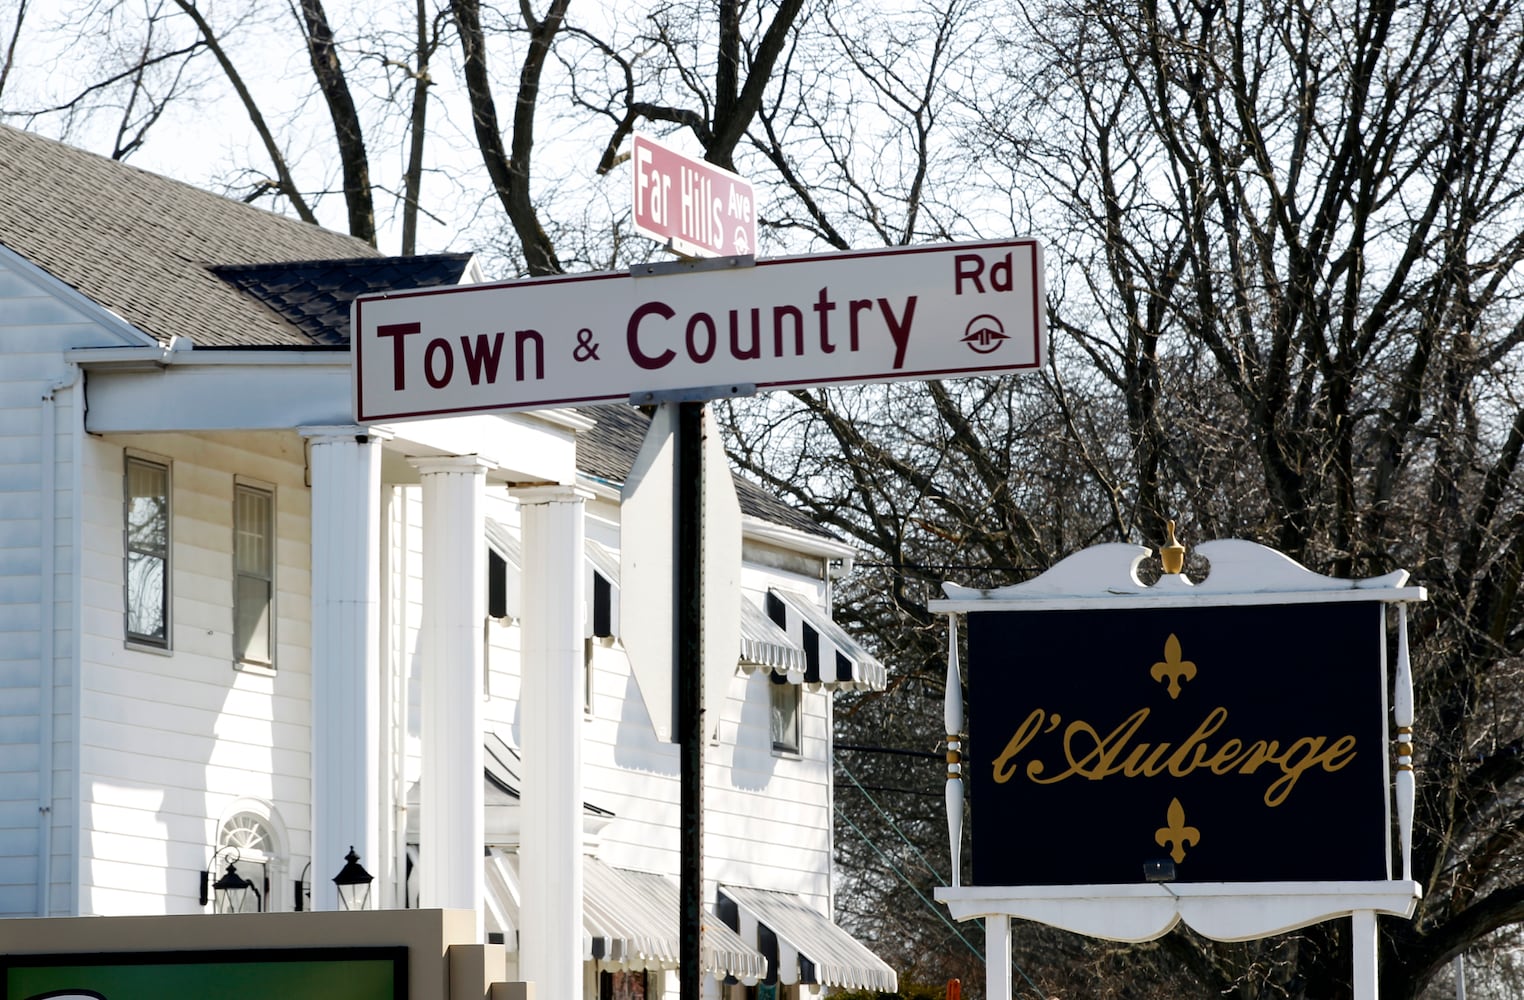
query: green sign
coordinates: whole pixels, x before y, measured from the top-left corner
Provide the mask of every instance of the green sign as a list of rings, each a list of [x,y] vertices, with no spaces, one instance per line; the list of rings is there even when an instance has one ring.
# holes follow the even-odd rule
[[[286,1000],[407,1000],[407,953],[404,947],[303,949],[0,956],[5,1000],[236,1000],[266,1000],[273,996]]]

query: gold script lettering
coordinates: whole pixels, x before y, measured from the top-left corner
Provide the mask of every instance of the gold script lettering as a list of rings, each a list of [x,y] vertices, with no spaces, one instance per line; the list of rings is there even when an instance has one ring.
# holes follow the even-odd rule
[[[1282,750],[1280,741],[1229,738],[1214,746],[1212,739],[1229,721],[1228,709],[1220,706],[1210,710],[1189,736],[1177,746],[1167,741],[1151,742],[1137,738],[1152,714],[1149,708],[1138,709],[1106,733],[1084,720],[1071,721],[1062,731],[1060,743],[1064,767],[1048,775],[1046,762],[1033,753],[1023,769],[1018,760],[1039,735],[1055,732],[1061,717],[1036,708],[1023,719],[993,764],[993,779],[1002,785],[1022,771],[1033,784],[1051,785],[1077,777],[1097,782],[1109,777],[1152,778],[1167,775],[1183,779],[1201,769],[1218,776],[1238,775],[1253,776],[1263,767],[1274,767],[1276,774],[1263,795],[1264,804],[1273,809],[1286,801],[1303,775],[1318,768],[1329,774],[1340,770],[1356,758],[1356,737],[1347,734],[1334,739],[1318,735],[1299,737]]]

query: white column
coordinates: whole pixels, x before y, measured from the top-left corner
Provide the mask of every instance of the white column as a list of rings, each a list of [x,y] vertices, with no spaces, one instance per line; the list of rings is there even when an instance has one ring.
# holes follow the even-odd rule
[[[312,813],[311,880],[313,909],[332,910],[340,906],[332,878],[342,867],[351,846],[366,865],[374,865],[381,854],[379,777],[380,769],[381,637],[379,633],[380,521],[380,475],[383,433],[358,426],[303,427],[300,432],[308,440],[311,481],[311,557]]]
[[[583,849],[581,754],[583,719],[583,653],[584,504],[591,494],[567,485],[514,490],[522,509],[523,559],[520,714],[524,765],[521,799],[519,974],[522,979],[536,983],[536,994],[543,997],[575,998],[583,995],[582,933]]]
[[[985,916],[986,938],[986,1000],[1012,1000],[1012,957],[1010,917],[1003,914]]]
[[[1353,1000],[1378,1000],[1378,971],[1379,941],[1376,911],[1372,910],[1355,910],[1352,915],[1352,929],[1351,946],[1353,965]]]
[[[420,855],[420,905],[476,911],[479,939],[482,931],[484,862],[483,645],[485,554],[484,527],[485,473],[493,464],[476,456],[412,459],[422,481],[422,645]]]

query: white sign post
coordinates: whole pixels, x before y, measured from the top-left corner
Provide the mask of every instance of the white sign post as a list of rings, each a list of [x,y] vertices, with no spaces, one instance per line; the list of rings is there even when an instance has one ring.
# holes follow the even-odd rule
[[[527,409],[629,399],[636,394],[730,385],[781,388],[997,374],[1037,369],[1046,359],[1041,248],[1033,239],[904,248],[758,261],[754,267],[634,276],[625,272],[532,279],[505,284],[428,289],[358,298],[351,319],[356,419],[361,423],[494,410]]]

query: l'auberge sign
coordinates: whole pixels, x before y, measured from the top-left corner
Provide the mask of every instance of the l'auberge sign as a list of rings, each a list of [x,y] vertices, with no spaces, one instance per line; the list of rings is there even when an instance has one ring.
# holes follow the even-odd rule
[[[1147,862],[1169,858],[1178,882],[1296,882],[1389,879],[1389,833],[1383,605],[1373,601],[1245,606],[969,613],[970,704],[975,706],[969,748],[974,829],[973,885],[1114,884],[1142,881]]]

